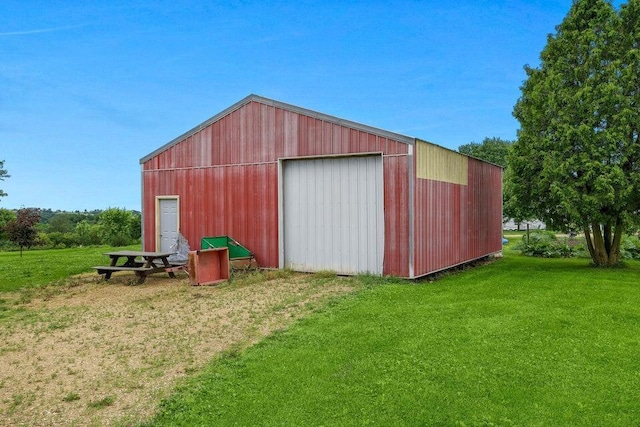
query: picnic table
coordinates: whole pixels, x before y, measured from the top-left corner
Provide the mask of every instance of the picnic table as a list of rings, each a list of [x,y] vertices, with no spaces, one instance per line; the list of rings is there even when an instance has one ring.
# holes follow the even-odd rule
[[[104,274],[104,279],[109,280],[113,272],[124,271],[134,272],[138,277],[138,284],[143,283],[148,275],[159,272],[167,272],[172,279],[176,277],[173,271],[173,267],[168,258],[174,252],[153,252],[139,251],[123,250],[121,251],[110,252],[103,254],[110,257],[111,261],[109,266],[97,266],[93,267],[100,274]],[[118,264],[121,259],[125,259],[122,263]]]

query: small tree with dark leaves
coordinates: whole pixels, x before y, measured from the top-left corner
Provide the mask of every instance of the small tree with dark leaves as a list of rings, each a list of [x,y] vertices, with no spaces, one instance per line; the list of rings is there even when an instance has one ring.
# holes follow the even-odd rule
[[[29,248],[35,244],[37,235],[36,225],[40,222],[40,213],[39,209],[33,208],[25,208],[17,211],[15,219],[6,223],[4,228],[10,241],[20,247],[20,256],[22,257],[23,248]]]

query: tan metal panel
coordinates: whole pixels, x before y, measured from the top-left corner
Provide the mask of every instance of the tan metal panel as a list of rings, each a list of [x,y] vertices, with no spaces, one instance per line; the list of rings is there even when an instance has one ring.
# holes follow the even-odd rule
[[[432,144],[420,141],[416,141],[416,154],[417,178],[426,179],[456,184],[467,185],[468,177],[468,157]]]

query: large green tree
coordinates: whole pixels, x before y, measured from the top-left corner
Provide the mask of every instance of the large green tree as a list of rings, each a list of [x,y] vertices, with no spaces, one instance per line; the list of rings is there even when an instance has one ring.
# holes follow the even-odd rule
[[[632,0],[621,7],[620,38],[617,50],[622,53],[617,71],[620,77],[620,90],[618,100],[620,106],[613,120],[618,131],[622,142],[620,146],[622,168],[629,183],[628,200],[627,208],[631,218],[633,227],[638,227],[640,219],[640,0]]]
[[[473,142],[459,146],[458,151],[461,153],[490,162],[506,168],[508,160],[507,161],[507,156],[512,145],[513,141],[503,139],[495,137],[485,137],[481,143]]]
[[[98,221],[98,225],[101,231],[101,237],[103,241],[114,246],[120,246],[129,244],[141,237],[141,217],[132,212],[124,209],[114,208],[110,208],[100,213]]]
[[[632,0],[618,12],[606,0],[575,0],[564,20],[549,37],[541,55],[541,65],[537,68],[525,67],[527,78],[522,87],[522,95],[514,109],[514,116],[519,120],[521,127],[509,158],[511,186],[520,207],[531,215],[539,217],[555,228],[562,229],[577,226],[584,231],[589,251],[596,266],[612,266],[621,262],[620,245],[623,234],[631,229],[640,209],[640,144],[638,140],[639,113],[638,104],[638,27],[639,19],[638,0]]]
[[[4,181],[5,179],[10,177],[7,170],[5,169],[4,168],[4,160],[0,161],[0,181]],[[1,188],[0,191],[0,198],[8,195],[5,193]]]

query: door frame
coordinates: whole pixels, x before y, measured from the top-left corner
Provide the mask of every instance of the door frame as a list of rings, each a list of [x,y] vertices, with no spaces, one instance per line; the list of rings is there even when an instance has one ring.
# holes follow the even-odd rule
[[[161,229],[160,225],[161,219],[160,204],[162,200],[176,200],[177,217],[177,232],[180,233],[180,195],[164,195],[162,196],[156,196],[155,199],[155,250],[160,252],[161,244],[161,236],[160,238]]]

